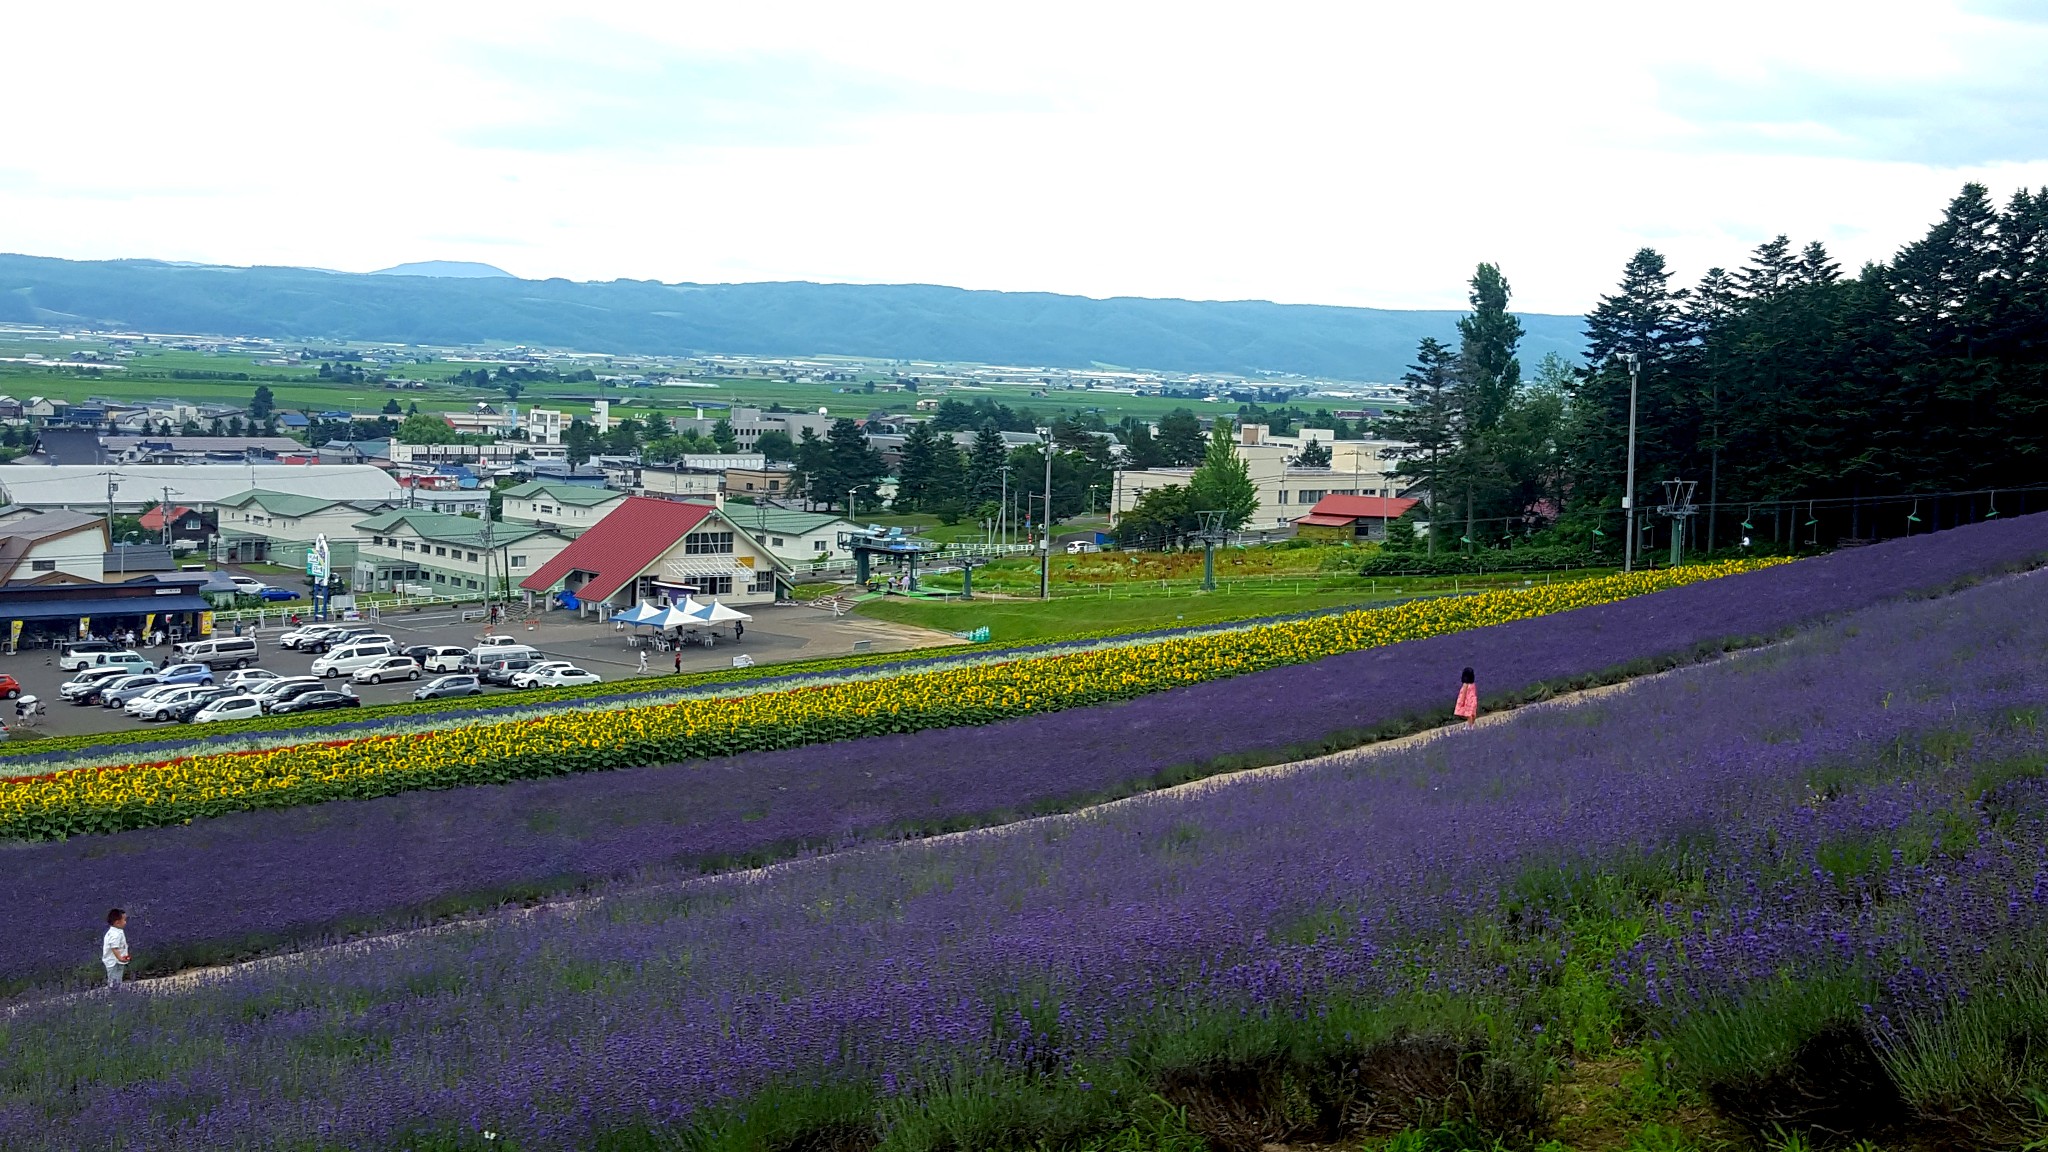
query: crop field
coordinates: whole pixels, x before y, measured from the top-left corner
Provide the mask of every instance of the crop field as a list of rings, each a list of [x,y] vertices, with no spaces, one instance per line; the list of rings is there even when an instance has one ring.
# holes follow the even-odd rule
[[[150,827],[14,846],[1,914],[24,945],[0,979],[42,985],[1,1018],[0,1147],[75,1148],[115,1130],[133,1148],[1257,1149],[1282,1146],[1575,1149],[2021,1147],[2048,1136],[2048,1069],[2028,1041],[2048,1027],[2048,904],[2047,615],[2039,612],[2048,518],[2031,516],[1785,564],[1597,580],[1092,650],[693,702],[743,710],[733,725],[624,719],[587,742],[549,728],[495,769],[437,745],[405,772],[452,771],[455,787],[219,813],[134,790],[103,811]],[[128,906],[139,958],[165,953],[156,970],[573,887],[598,900],[229,972],[158,994],[59,996],[67,947],[89,958],[95,908]],[[1477,667],[1487,709],[1534,704],[1496,722],[1384,750],[1357,745],[1442,723],[1462,665]],[[1604,695],[1543,704],[1559,692],[1663,671]],[[341,758],[391,755],[382,738],[337,746]],[[895,844],[902,836],[985,826],[965,838]],[[795,856],[762,874],[699,873]],[[1214,775],[1329,754],[1286,771]]]

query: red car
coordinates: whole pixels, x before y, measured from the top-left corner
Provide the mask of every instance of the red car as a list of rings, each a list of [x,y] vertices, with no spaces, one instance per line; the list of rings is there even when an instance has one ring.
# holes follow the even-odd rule
[[[12,700],[20,696],[22,692],[21,686],[15,678],[10,675],[0,674],[0,698]]]

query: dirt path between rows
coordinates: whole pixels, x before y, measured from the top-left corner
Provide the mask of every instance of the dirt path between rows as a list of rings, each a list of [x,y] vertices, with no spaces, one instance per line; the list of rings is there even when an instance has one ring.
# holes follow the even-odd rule
[[[575,916],[608,900],[765,880],[786,871],[828,863],[841,853],[792,859],[745,870],[707,874],[467,916],[427,926],[371,936],[224,965],[192,968],[165,976],[133,981],[125,991],[155,995],[173,994],[244,974],[341,955],[362,955],[399,947],[421,937],[499,925],[540,916]],[[845,852],[926,850],[969,839],[1013,835],[1064,823],[1089,820],[1128,806],[1158,803],[1398,752],[1462,735],[1466,725],[1453,724],[1307,759],[1225,773],[1064,812],[992,826],[899,841],[855,846]],[[1627,691],[1644,682],[1763,650],[1747,649],[1700,663],[1556,696],[1551,699],[1481,716],[1473,727],[1489,727],[1510,722],[1527,712],[1578,706]],[[104,988],[16,1002],[0,1011],[0,1016],[11,1016],[32,1005],[106,994]]]

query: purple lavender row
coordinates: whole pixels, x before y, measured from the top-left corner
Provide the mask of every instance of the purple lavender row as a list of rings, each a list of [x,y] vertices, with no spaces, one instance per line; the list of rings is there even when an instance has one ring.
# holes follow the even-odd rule
[[[1769,635],[1822,616],[2029,561],[2048,550],[2048,514],[1900,541],[1683,587],[1589,609],[1380,648],[1175,691],[1120,705],[1036,716],[979,728],[923,732],[703,762],[234,815],[184,826],[13,847],[0,887],[0,920],[20,930],[0,957],[0,982],[82,972],[74,933],[116,904],[151,922],[157,970],[373,926],[397,924],[480,903],[842,846],[860,839],[983,824],[1131,790],[1188,770],[1318,750],[1335,736],[1444,720],[1459,667],[1474,665],[1494,702],[1542,686],[1568,686],[1635,663],[1674,659],[1722,641]]]
[[[402,947],[243,972],[199,991],[111,1005],[97,999],[32,1006],[0,1027],[19,1076],[0,1084],[0,1146],[72,1147],[118,1115],[134,1148],[253,1147],[320,1138],[339,1145],[389,1143],[420,1125],[510,1133],[521,1147],[582,1147],[603,1130],[636,1123],[686,1123],[695,1110],[785,1077],[860,1076],[908,1090],[947,1066],[1112,1051],[1150,1014],[1213,1006],[1291,1005],[1335,992],[1372,997],[1426,965],[1430,986],[1452,994],[1515,988],[1532,973],[1505,971],[1461,930],[1499,914],[1504,893],[1532,862],[1648,851],[1703,828],[1716,830],[1715,898],[1696,930],[1745,974],[1772,972],[1788,933],[1824,932],[1830,877],[1765,856],[1763,845],[1801,844],[1816,767],[1864,763],[1919,732],[1989,729],[2048,690],[2040,577],[2022,577],[1945,598],[1878,606],[1790,644],[1646,682],[1625,693],[1378,755],[1355,752],[1322,767],[1184,797],[1152,797],[1087,818],[939,844],[864,848],[755,879],[708,878],[689,891],[624,894],[585,916],[545,916],[420,938]],[[1388,652],[1286,670],[1262,706],[1236,707],[1199,687],[1127,706],[1072,713],[1058,748],[1027,738],[1027,723],[979,747],[984,786],[999,794],[1005,773],[1082,748],[1122,750],[1125,766],[1256,721],[1285,725],[1364,686],[1390,689]],[[1539,674],[1567,641],[1611,660],[1629,637],[1718,606],[1722,622],[1760,630],[1773,596],[1825,611],[1864,586],[1838,565],[1823,588],[1742,577],[1682,591],[1742,589],[1716,601],[1652,605],[1667,593],[1575,616],[1601,620],[1591,639],[1556,628],[1571,616],[1457,637],[1438,657],[1484,652],[1519,671]],[[2022,931],[2039,923],[2040,906],[2011,900],[2013,877],[2044,866],[2037,813],[1993,854],[2013,857],[1995,869],[1935,864],[1914,892],[1943,888],[1983,934]],[[838,792],[886,761],[834,752],[835,771],[750,792],[764,822]],[[1950,791],[1875,782],[1844,807],[1896,822],[1953,799]],[[953,777],[908,769],[882,788],[895,802],[936,806]],[[1781,932],[1753,932],[1759,902],[1746,876],[1785,876]],[[1653,955],[1664,994],[1714,982],[1675,947]],[[1031,999],[1055,1013],[1058,1032],[999,1040]],[[1959,923],[1918,893],[1906,903],[1942,933]],[[1922,948],[1914,966],[1966,962]],[[749,774],[726,768],[719,782],[745,789]],[[1495,651],[1486,641],[1515,632],[1520,643]]]

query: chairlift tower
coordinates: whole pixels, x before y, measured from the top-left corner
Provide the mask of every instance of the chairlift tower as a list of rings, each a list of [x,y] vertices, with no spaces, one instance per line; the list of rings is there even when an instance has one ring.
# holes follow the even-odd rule
[[[857,584],[865,586],[870,576],[871,565],[876,558],[893,561],[907,570],[911,589],[917,589],[917,564],[920,556],[937,549],[938,545],[931,541],[905,532],[901,527],[884,528],[871,523],[867,528],[840,532],[837,539],[840,546],[851,551],[855,559]]]
[[[1697,514],[1698,509],[1693,500],[1697,481],[1668,480],[1663,482],[1667,495],[1667,501],[1657,509],[1660,514],[1672,518],[1671,564],[1674,568],[1681,563],[1686,520]]]
[[[1214,553],[1217,546],[1227,538],[1227,533],[1222,526],[1223,510],[1203,510],[1195,513],[1200,523],[1200,529],[1193,535],[1204,544],[1204,572],[1203,591],[1215,591],[1214,566]]]

